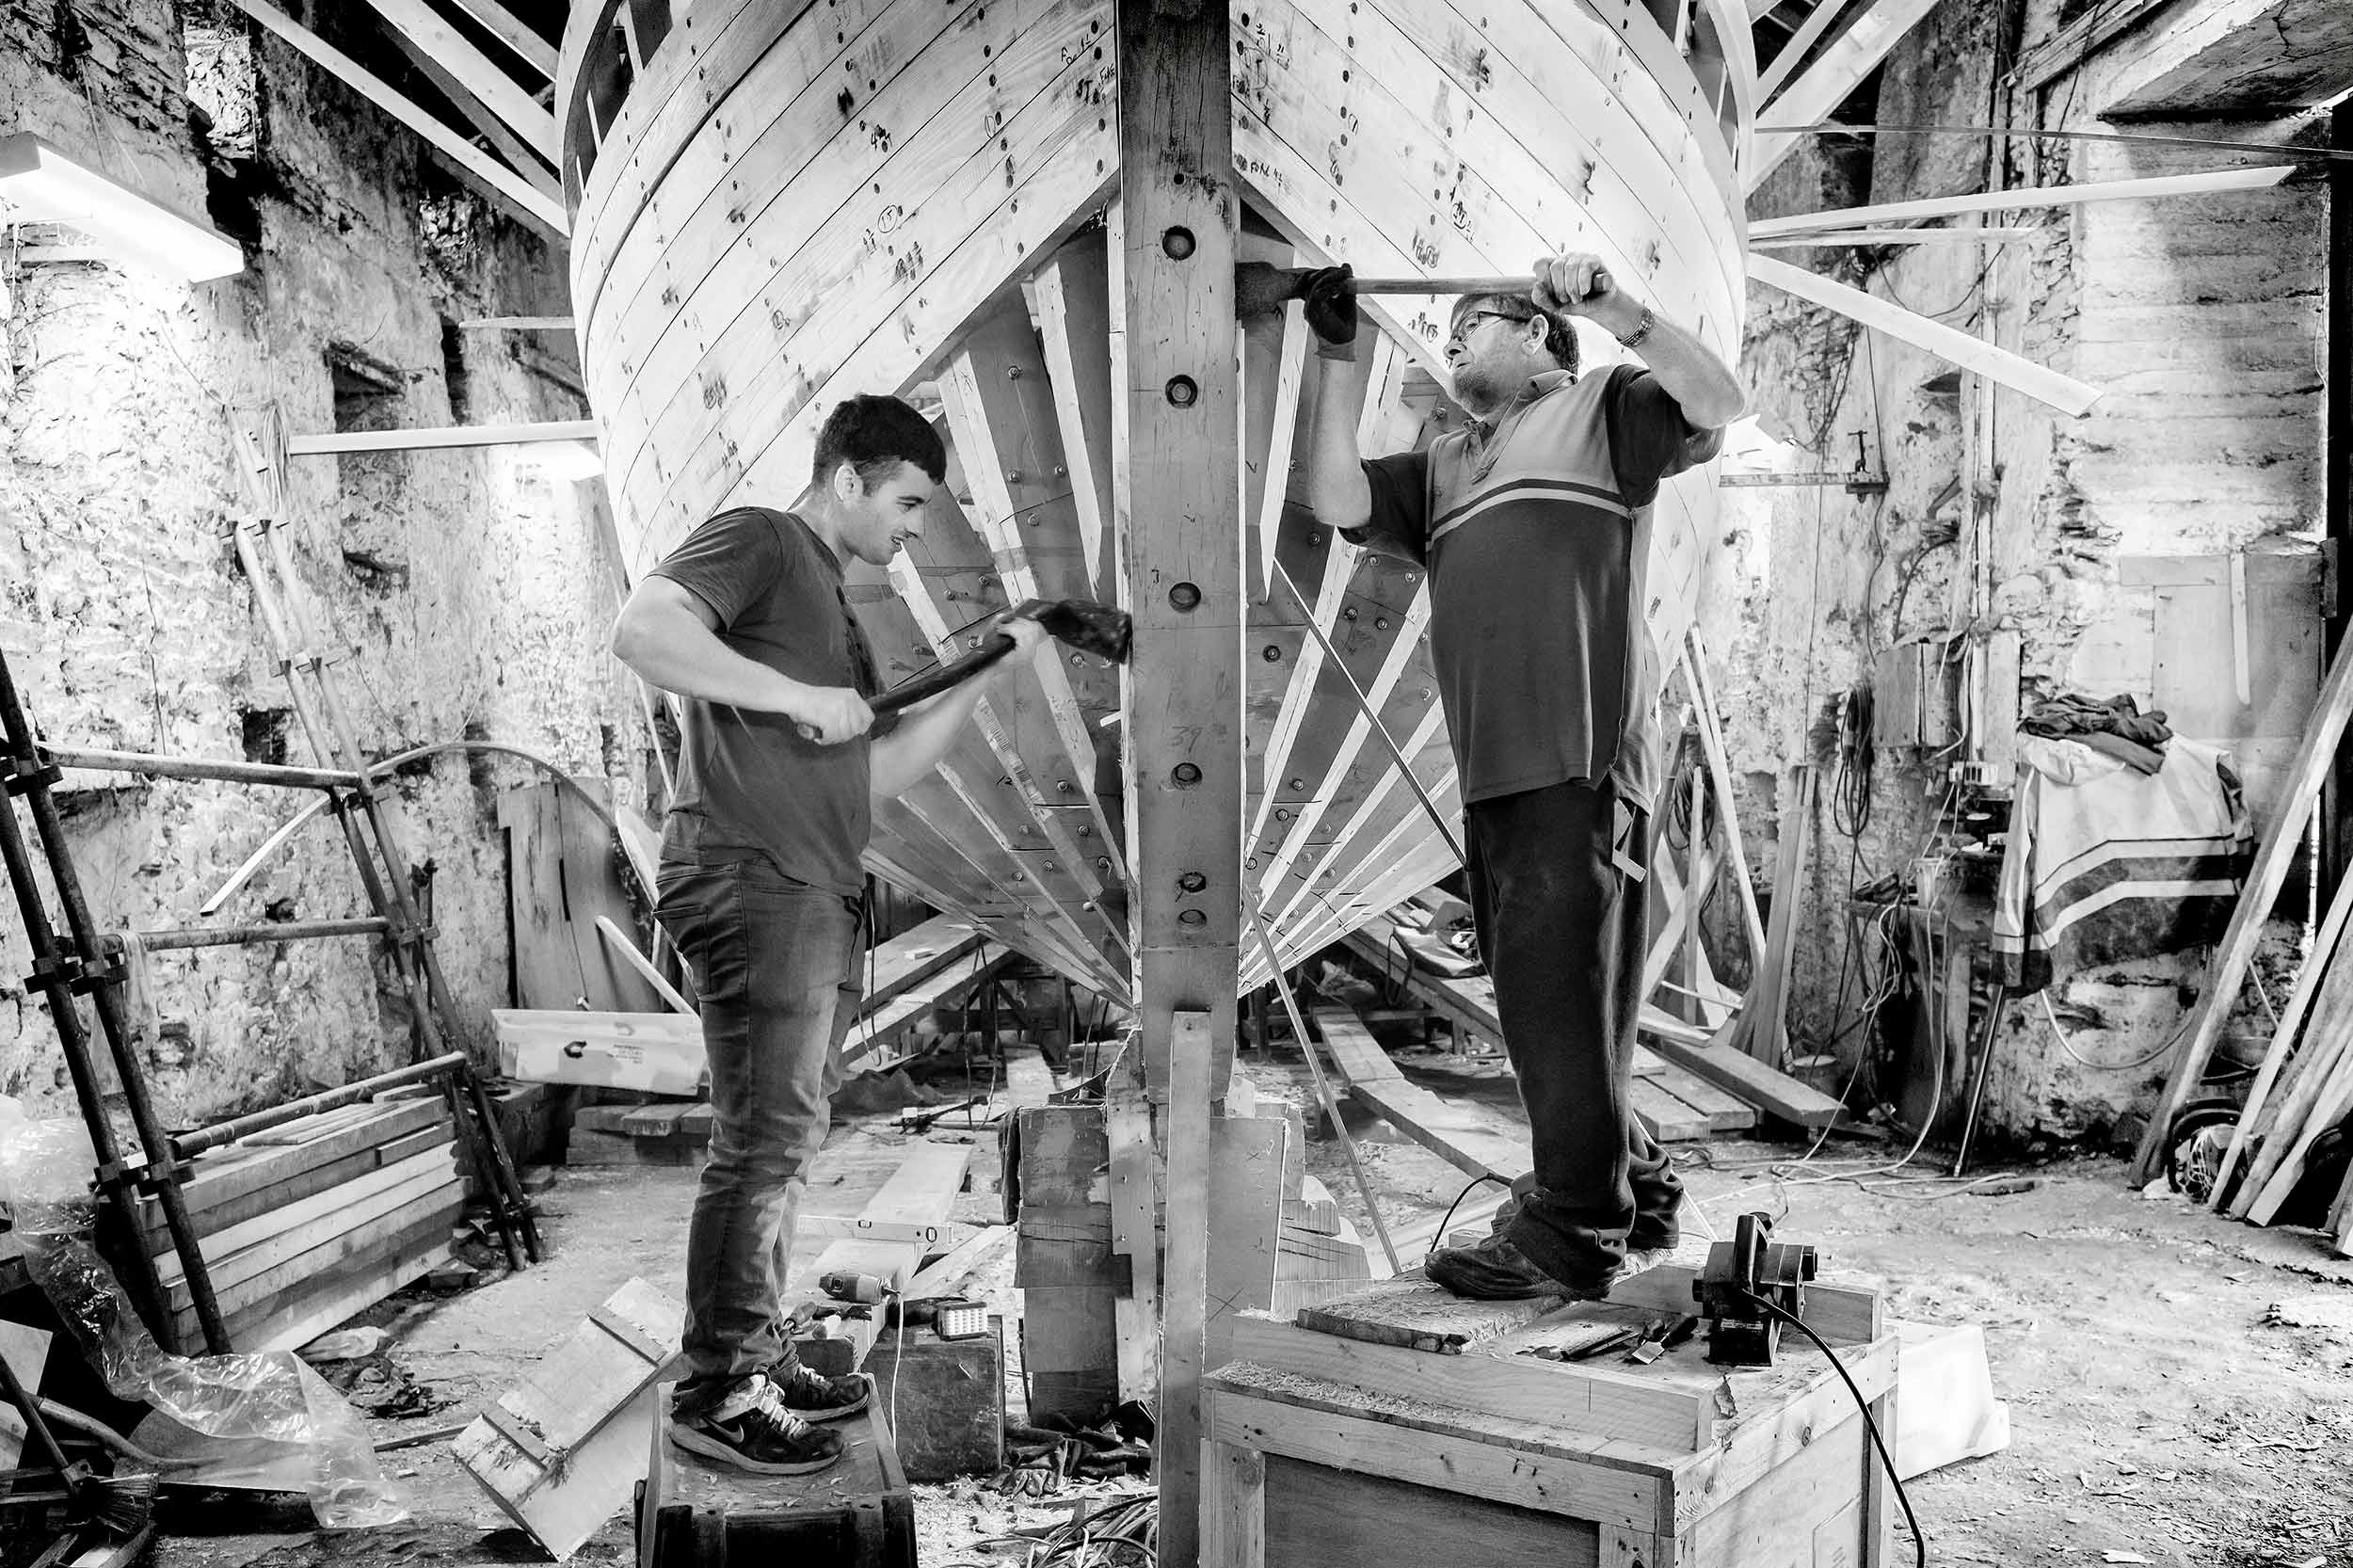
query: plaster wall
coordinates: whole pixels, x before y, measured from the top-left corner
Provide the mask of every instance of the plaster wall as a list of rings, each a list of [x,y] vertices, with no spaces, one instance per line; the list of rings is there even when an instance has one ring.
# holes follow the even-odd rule
[[[581,418],[568,344],[447,328],[468,316],[566,313],[562,258],[422,158],[410,134],[230,9],[156,0],[74,0],[80,37],[62,39],[50,0],[9,0],[0,7],[0,126],[34,130],[118,180],[188,212],[247,226],[248,266],[240,277],[191,287],[94,264],[32,264],[0,254],[7,343],[0,376],[0,637],[38,725],[59,743],[269,760],[311,760],[225,530],[246,505],[230,432],[274,411],[292,433],[336,427],[335,354],[374,369],[382,395],[344,400],[345,424],[416,425]],[[631,795],[646,755],[636,699],[601,650],[619,572],[593,519],[594,496],[520,448],[291,460],[285,518],[363,749],[374,755],[461,737],[517,744]],[[407,1003],[376,943],[342,939],[158,954],[151,961],[140,1042],[166,1115],[184,1121],[270,1102],[409,1060]],[[143,929],[193,923],[199,905],[308,795],[73,774],[65,798],[78,871],[101,925]],[[530,776],[519,764],[443,755],[398,788],[465,1046],[488,1052],[488,1008],[507,1003],[507,895],[495,792]],[[316,820],[220,914],[225,920],[338,918],[369,912],[340,834]],[[30,960],[14,907],[0,913],[0,1092],[70,1112],[65,1065],[43,1004],[18,988]],[[366,15],[313,4],[306,21],[355,53],[371,47]]]
[[[2003,780],[2011,769],[1985,651],[1998,632],[2020,638],[2019,709],[2062,690],[2152,696],[2144,676],[2167,629],[2119,563],[2150,556],[2311,555],[2319,536],[2326,192],[2301,184],[2227,196],[2105,203],[1997,216],[2036,232],[2022,243],[1784,253],[2107,390],[2077,421],[1769,290],[1753,287],[1746,366],[1767,427],[1812,451],[1805,466],[1845,471],[1858,460],[1887,476],[1884,496],[1853,496],[1839,488],[1730,491],[1725,544],[1706,612],[1728,669],[1719,675],[1734,754],[1749,771],[1752,857],[1769,883],[1777,841],[1800,808],[1792,769],[1813,763],[1820,782],[1790,1019],[1795,1049],[1835,1053],[1844,1082],[1865,1048],[1859,1009],[1886,976],[1886,954],[1849,891],[1957,843],[1950,762],[1977,755]],[[2075,1137],[2124,1123],[2153,1099],[2204,955],[2191,952],[2083,972],[2009,1008],[1985,1112],[1993,1131],[2019,1139]],[[2054,5],[2035,0],[2022,8],[1944,6],[1897,48],[1867,103],[1841,117],[1897,125],[2010,123],[2105,131],[2097,112],[2164,34],[2131,37],[2031,96],[2015,92],[2010,65],[2059,24]],[[1809,147],[1781,168],[1752,208],[1755,216],[2040,184],[2085,183],[2262,161],[2260,155],[1908,134]],[[1836,706],[1892,646],[1924,636],[1945,639],[1981,742],[1943,754],[1881,748],[1868,788],[1836,767]],[[2301,122],[2244,118],[2135,129],[2278,142]],[[2292,737],[2240,743],[2261,823]],[[2276,999],[2294,956],[2290,927],[2265,958]],[[2298,629],[2259,624],[2250,630],[2259,662]],[[2230,670],[2228,639],[2201,654]]]

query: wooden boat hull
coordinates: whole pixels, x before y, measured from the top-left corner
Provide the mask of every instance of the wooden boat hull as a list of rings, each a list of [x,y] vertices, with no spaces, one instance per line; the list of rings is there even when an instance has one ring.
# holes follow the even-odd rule
[[[854,575],[853,602],[893,682],[961,650],[987,614],[1022,597],[1119,599],[1121,527],[1112,484],[1113,288],[1102,224],[1119,180],[1113,9],[1107,0],[703,0],[674,21],[662,6],[620,1],[576,12],[562,64],[575,317],[618,525],[639,570],[725,505],[786,502],[805,485],[816,428],[842,395],[893,390],[938,409],[952,458],[923,537],[888,568]],[[1344,257],[1366,275],[1511,274],[1562,245],[1593,249],[1642,296],[1729,353],[1737,344],[1743,296],[1739,184],[1752,71],[1737,8],[1502,0],[1278,0],[1233,7],[1233,186],[1244,200],[1241,254],[1287,265]],[[1243,478],[1234,514],[1256,599],[1243,641],[1248,784],[1239,838],[1246,874],[1289,964],[1452,865],[1433,818],[1461,809],[1429,662],[1422,574],[1335,539],[1301,506],[1293,460],[1319,370],[1296,309],[1240,328]],[[935,775],[876,816],[874,871],[1096,990],[1129,1000],[1133,876],[1120,805],[1119,671],[1064,649],[1010,699],[991,699]],[[1369,451],[1407,447],[1455,414],[1439,384],[1445,298],[1402,296],[1384,302],[1362,432]],[[1662,650],[1675,647],[1690,614],[1715,493],[1706,473],[1670,484],[1657,505],[1648,614]],[[1267,973],[1245,931],[1244,986]]]

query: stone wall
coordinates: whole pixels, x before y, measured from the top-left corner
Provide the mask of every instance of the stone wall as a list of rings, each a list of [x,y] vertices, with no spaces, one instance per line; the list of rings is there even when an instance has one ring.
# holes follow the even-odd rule
[[[1883,970],[1879,940],[1849,906],[1850,889],[1956,847],[1951,762],[1979,753],[1997,780],[2011,776],[2000,678],[1983,663],[2001,633],[2018,637],[2023,706],[2063,689],[2151,699],[2152,661],[2201,660],[2227,679],[2233,656],[2228,632],[2192,632],[2145,583],[2151,558],[2281,557],[2256,566],[2311,579],[2322,522],[2321,414],[2326,192],[2302,184],[2222,196],[2105,203],[1998,216],[2036,232],[2019,243],[1781,253],[2107,390],[2087,417],[2073,420],[1770,290],[1753,287],[1747,367],[1768,429],[1811,449],[1804,467],[1847,470],[1857,458],[1888,476],[1883,496],[1837,489],[1734,489],[1708,610],[1732,749],[1747,776],[1753,859],[1769,881],[1777,840],[1797,808],[1792,768],[1813,763],[1820,783],[1790,1020],[1797,1049],[1833,1051],[1844,1083],[1868,1038],[1857,1012]],[[1988,1098],[1990,1127],[2016,1139],[2070,1138],[2124,1126],[2152,1100],[2204,956],[2194,952],[2083,972],[2009,1008]],[[1898,125],[2005,123],[2113,131],[2097,114],[2192,5],[2026,94],[2010,69],[2059,25],[2052,0],[2011,7],[1942,7],[1896,49],[1867,103],[1842,117]],[[1790,158],[1752,205],[1753,216],[2040,184],[2082,183],[2265,161],[2259,154],[1909,134],[1820,143]],[[1991,749],[1879,751],[1870,789],[1838,789],[1836,707],[1892,647],[1918,637],[1950,638],[1955,672]],[[2249,632],[2258,683],[2315,679],[2316,615],[2288,596]],[[2302,719],[2291,698],[2269,725],[2249,712],[2231,742],[2264,808]],[[2282,142],[2305,122],[2240,112],[2232,120],[2132,126],[2145,132]],[[2274,981],[2293,964],[2291,926],[2265,960]]]
[[[288,431],[582,418],[569,343],[455,327],[469,316],[568,313],[562,258],[427,161],[411,135],[232,10],[161,0],[8,0],[0,6],[0,126],[33,130],[116,179],[245,238],[247,271],[193,288],[94,264],[0,261],[8,344],[0,374],[0,636],[39,726],[57,743],[296,762],[312,760],[225,530],[246,504],[230,434],[274,412]],[[291,460],[286,520],[363,748],[376,755],[461,737],[504,742],[641,795],[645,745],[636,697],[602,649],[619,572],[593,514],[594,491],[558,475],[530,447]],[[408,1060],[408,1006],[376,945],[343,939],[160,954],[152,959],[141,1044],[167,1115],[189,1120],[273,1101]],[[66,800],[77,867],[101,924],[136,929],[180,925],[308,795],[248,788],[74,776]],[[468,1047],[488,1052],[489,1008],[508,1001],[505,851],[493,818],[496,791],[529,778],[519,764],[451,754],[402,780],[398,792]],[[220,919],[332,919],[368,912],[342,838],[324,818],[302,830]],[[43,1004],[17,989],[29,959],[13,907],[0,918],[0,1092],[67,1110],[65,1065]],[[309,5],[309,24],[374,63],[380,57],[365,8]]]

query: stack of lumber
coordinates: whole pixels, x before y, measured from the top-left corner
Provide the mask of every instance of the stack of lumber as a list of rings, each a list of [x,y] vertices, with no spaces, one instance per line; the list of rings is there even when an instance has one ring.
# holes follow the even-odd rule
[[[2353,1114],[2353,955],[2343,939],[2348,915],[2353,913],[2353,877],[2342,882],[2287,1002],[2217,1175],[2214,1202],[2233,1216],[2271,1224],[2306,1175],[2308,1160],[2317,1138]],[[2349,1175],[2336,1194],[2325,1226],[2340,1253],[2353,1256],[2353,1175]]]
[[[199,1156],[182,1190],[232,1342],[241,1352],[297,1347],[448,1259],[463,1194],[454,1124],[446,1102],[437,1096],[365,1102],[299,1119]],[[201,1337],[183,1269],[154,1199],[140,1207],[145,1234],[184,1343]]]

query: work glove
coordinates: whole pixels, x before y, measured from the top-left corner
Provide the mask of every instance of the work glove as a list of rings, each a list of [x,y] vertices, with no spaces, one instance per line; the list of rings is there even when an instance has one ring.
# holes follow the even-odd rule
[[[1356,298],[1347,286],[1353,269],[1345,264],[1305,272],[1298,287],[1306,323],[1320,340],[1319,355],[1328,358],[1353,360],[1361,322]]]

